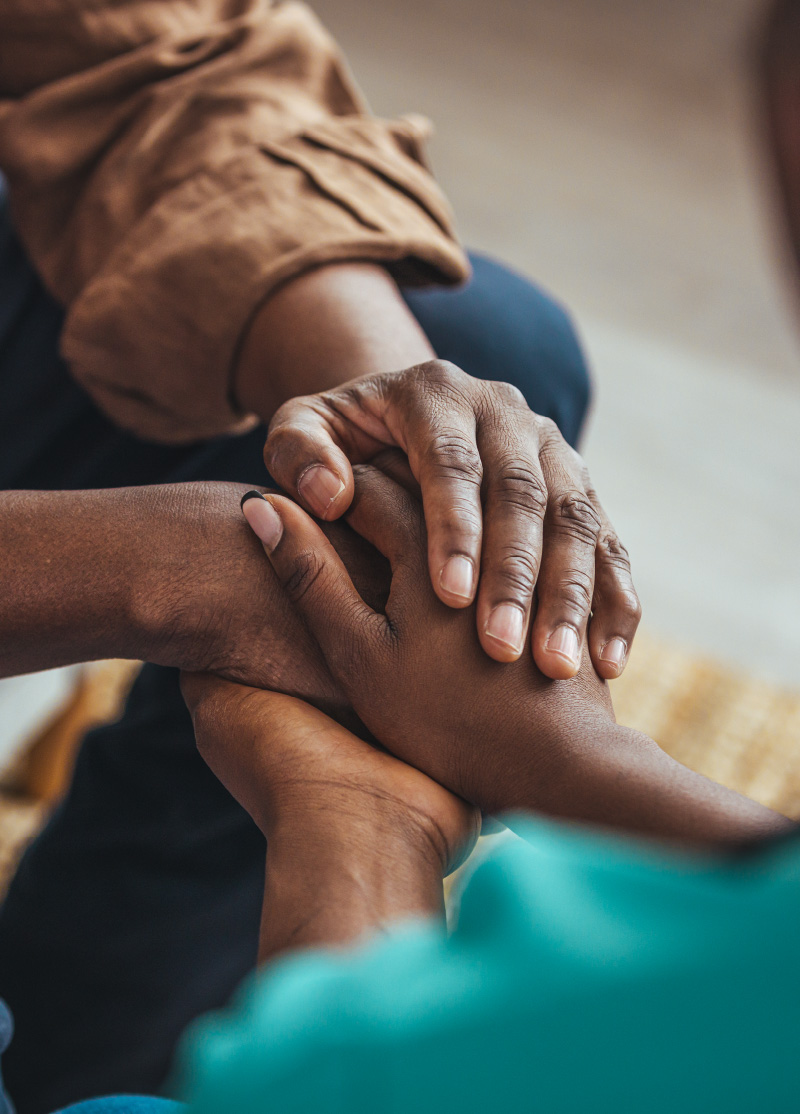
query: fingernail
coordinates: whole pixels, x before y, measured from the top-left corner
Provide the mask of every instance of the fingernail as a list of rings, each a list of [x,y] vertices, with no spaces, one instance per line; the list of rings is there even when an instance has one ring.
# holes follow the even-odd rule
[[[579,647],[577,633],[573,628],[567,625],[561,625],[554,630],[549,637],[545,647],[549,651],[561,655],[577,666],[579,662]]]
[[[607,642],[603,647],[600,653],[600,660],[608,663],[620,670],[625,660],[627,653],[627,644],[621,637],[614,637]]]
[[[250,526],[268,551],[272,552],[280,540],[283,530],[283,525],[279,515],[271,504],[259,493],[247,492],[242,501],[242,511]]]
[[[251,499],[255,498],[263,500],[265,498],[262,492],[255,489],[251,489],[244,493],[240,501],[240,507],[243,509],[246,502]]]
[[[456,555],[448,559],[441,571],[440,578],[440,587],[450,595],[469,601],[472,597],[474,578],[474,567],[472,561],[468,558],[460,555]]]
[[[495,640],[508,646],[517,654],[521,652],[523,639],[524,614],[520,608],[512,604],[505,603],[497,606],[491,613],[484,632]]]
[[[324,517],[330,507],[340,493],[344,490],[345,484],[341,478],[323,465],[313,465],[303,473],[298,482],[298,490],[301,496],[308,504],[318,517]]]

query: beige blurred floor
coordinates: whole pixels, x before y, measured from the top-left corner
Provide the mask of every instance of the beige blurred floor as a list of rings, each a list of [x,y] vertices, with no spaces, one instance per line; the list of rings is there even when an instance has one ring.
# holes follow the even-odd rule
[[[602,495],[632,551],[649,627],[770,677],[800,684],[800,517],[797,512],[800,489],[800,349],[770,245],[769,197],[753,129],[754,99],[746,81],[748,32],[762,5],[754,0],[500,0],[385,0],[371,5],[355,0],[318,0],[313,4],[340,39],[376,112],[422,111],[435,118],[437,134],[432,151],[436,168],[453,201],[466,242],[502,256],[558,293],[576,313],[599,381],[597,404],[585,451]]]

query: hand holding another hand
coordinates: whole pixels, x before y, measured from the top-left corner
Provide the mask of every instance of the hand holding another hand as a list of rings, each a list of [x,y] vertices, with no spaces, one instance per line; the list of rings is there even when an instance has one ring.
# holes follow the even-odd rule
[[[392,585],[384,615],[368,606],[359,595],[340,560],[316,524],[297,505],[282,497],[253,498],[244,503],[244,512],[261,539],[287,596],[298,608],[321,647],[329,669],[367,728],[393,753],[488,812],[535,805],[545,811],[568,814],[579,805],[578,783],[597,755],[591,740],[593,727],[614,722],[606,684],[596,675],[587,655],[577,678],[555,682],[544,677],[528,654],[511,664],[490,660],[476,640],[472,610],[454,610],[442,604],[433,591],[427,574],[425,525],[421,506],[413,494],[374,467],[355,468],[355,495],[347,521],[385,555],[392,565]]]
[[[259,957],[264,961],[287,949],[320,944],[350,944],[368,933],[387,930],[399,920],[443,913],[442,879],[468,855],[478,835],[480,821],[478,811],[417,770],[366,743],[317,710],[295,698],[232,684],[210,675],[182,675],[183,692],[193,718],[198,748],[213,771],[251,815],[269,841]]]
[[[233,681],[299,696],[340,717],[347,716],[350,707],[339,685],[333,679],[316,642],[269,567],[265,567],[263,551],[243,520],[238,504],[247,487],[229,483],[192,483],[128,490],[122,509],[138,527],[136,569],[130,589],[133,628],[140,632],[134,654],[146,660],[191,671],[213,671]],[[362,593],[376,606],[381,606],[388,592],[389,568],[379,554],[342,522],[324,526]]]
[[[253,498],[244,503],[245,514],[259,535],[283,587],[305,619],[322,650],[329,669],[365,725],[394,754],[491,815],[514,808],[596,823],[710,848],[739,846],[792,828],[790,821],[682,766],[641,733],[616,724],[606,683],[597,676],[586,654],[577,677],[562,682],[545,678],[527,654],[514,663],[496,663],[481,650],[470,611],[446,608],[432,591],[426,564],[426,525],[403,459],[381,462],[400,482],[367,465],[355,469],[355,498],[347,520],[390,560],[393,580],[384,613],[372,609],[358,594],[342,562],[314,522],[297,505],[281,497]]]
[[[303,828],[319,831],[345,828],[348,838],[358,838],[359,829],[372,835],[381,828],[387,849],[398,841],[417,844],[436,865],[440,878],[456,868],[471,849],[480,829],[478,811],[424,774],[361,739],[308,704],[293,697],[234,684],[209,674],[182,674],[182,690],[194,722],[198,747],[206,762],[270,840],[290,826],[301,840]]]
[[[466,608],[477,598],[475,621],[483,650],[496,661],[512,662],[522,655],[535,587],[539,601],[531,629],[533,656],[540,671],[553,680],[576,676],[585,640],[597,673],[609,679],[621,674],[641,615],[627,556],[596,495],[583,460],[564,440],[554,423],[530,411],[521,393],[510,384],[477,380],[445,361],[433,360],[401,371],[363,376],[334,389],[288,401],[273,415],[264,456],[270,474],[310,512],[328,521],[345,514],[355,494],[352,465],[368,461],[389,446],[402,448],[421,490],[427,533],[427,564],[433,592],[450,608]]]

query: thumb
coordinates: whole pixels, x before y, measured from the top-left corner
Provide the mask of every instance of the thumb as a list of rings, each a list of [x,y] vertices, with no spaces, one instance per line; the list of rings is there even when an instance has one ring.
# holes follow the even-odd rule
[[[300,507],[281,496],[265,496],[254,490],[246,493],[242,500],[242,510],[249,524],[261,541],[278,579],[291,602],[296,606],[319,645],[332,675],[347,689],[349,680],[362,674],[361,667],[381,652],[381,642],[385,648],[386,618],[368,607],[356,590],[344,565],[334,548],[317,525]]]
[[[296,497],[305,508],[323,520],[337,519],[349,506],[353,495],[353,478],[349,458],[334,438],[327,415],[318,408],[319,400],[314,396],[293,399],[283,405],[272,420],[264,450],[264,457],[267,469],[281,487]]]

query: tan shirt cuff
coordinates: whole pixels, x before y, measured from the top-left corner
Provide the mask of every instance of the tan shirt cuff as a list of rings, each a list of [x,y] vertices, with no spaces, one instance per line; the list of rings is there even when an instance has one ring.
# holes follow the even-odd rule
[[[242,333],[258,305],[279,285],[311,267],[356,259],[386,263],[404,283],[457,283],[469,276],[468,264],[454,237],[449,209],[428,173],[408,156],[418,150],[422,127],[416,119],[389,123],[360,116],[310,128],[303,135],[253,148],[223,167],[199,174],[158,200],[72,304],[63,336],[63,350],[76,375],[107,413],[123,427],[154,440],[183,441],[246,429],[254,421],[233,408],[230,388],[233,366]]]

